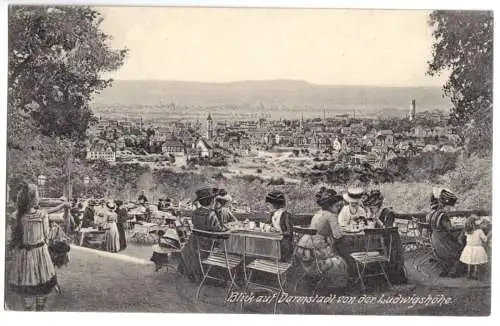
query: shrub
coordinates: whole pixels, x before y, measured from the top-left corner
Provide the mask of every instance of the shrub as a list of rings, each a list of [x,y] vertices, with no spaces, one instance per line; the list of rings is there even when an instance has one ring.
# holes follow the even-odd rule
[[[260,177],[253,175],[251,175],[247,174],[249,175],[244,175],[240,177],[239,178],[250,183],[251,183],[257,180],[261,182],[263,181]]]
[[[218,172],[214,174],[213,174],[212,178],[217,180],[226,179],[226,178],[223,174],[223,173],[219,171],[220,172]]]
[[[272,178],[268,183],[268,185],[284,185],[285,183],[285,181],[283,177],[278,177],[280,178]]]
[[[492,162],[491,157],[481,157],[474,155],[468,158],[462,158],[458,160],[455,169],[446,173],[440,181],[451,188],[458,195],[457,208],[470,209],[491,209],[492,201]]]

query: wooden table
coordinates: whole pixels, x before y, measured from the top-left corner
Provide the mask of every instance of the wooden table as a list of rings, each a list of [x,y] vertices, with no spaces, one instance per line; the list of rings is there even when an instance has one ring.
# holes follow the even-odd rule
[[[78,241],[80,246],[83,246],[84,242],[86,238],[92,235],[100,235],[105,234],[105,231],[104,230],[100,230],[93,228],[83,228],[79,231],[77,232],[79,236],[79,241]]]
[[[252,255],[256,255],[281,258],[281,254],[278,246],[276,246],[276,242],[280,241],[284,238],[282,234],[275,232],[263,232],[259,230],[245,230],[236,230],[230,231],[231,235],[228,240],[228,250],[230,253],[241,254],[245,251],[246,254]],[[246,249],[245,246],[245,241],[246,243]]]

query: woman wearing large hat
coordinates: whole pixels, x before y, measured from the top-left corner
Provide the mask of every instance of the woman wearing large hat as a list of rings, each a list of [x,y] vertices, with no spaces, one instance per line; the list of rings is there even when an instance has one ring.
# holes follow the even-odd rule
[[[374,222],[376,227],[382,228],[385,227],[389,228],[394,225],[395,215],[391,208],[383,207],[384,198],[379,190],[373,190],[364,195],[363,201],[363,205],[368,214],[367,219]],[[392,235],[391,231],[384,234],[385,244],[391,244],[391,254],[389,266],[390,273],[389,276],[393,284],[399,284],[406,283],[407,279],[404,267],[403,248],[400,237]]]
[[[112,201],[107,201],[106,204],[107,212],[105,212],[106,224],[106,236],[105,234],[106,242],[106,250],[109,252],[118,252],[120,249],[120,240],[119,233],[117,225],[117,215],[115,211],[116,207],[115,203]]]
[[[365,194],[362,204],[365,209],[367,213],[367,219],[374,221],[377,227],[392,227],[394,223],[395,218],[395,214],[391,209],[387,207],[383,207],[384,198],[379,190],[373,190]]]
[[[343,194],[343,198],[348,204],[343,207],[338,216],[338,220],[340,227],[348,227],[351,223],[353,221],[360,218],[367,218],[367,213],[362,206],[362,201],[364,194],[364,190],[360,187],[349,187],[347,192]]]
[[[205,231],[218,232],[226,231],[225,227],[221,225],[214,210],[214,200],[218,194],[218,190],[215,186],[207,185],[200,188],[195,192],[196,196],[195,201],[199,204],[197,209],[193,212],[192,223],[194,229]],[[178,271],[187,276],[192,280],[199,282],[202,276],[201,266],[199,264],[198,252],[193,238],[191,237],[183,248],[181,254],[181,260]],[[200,241],[199,246],[209,249],[210,243],[206,242]]]
[[[115,200],[116,208],[115,213],[116,211],[117,217],[117,227],[119,235],[119,240],[120,244],[119,249],[121,251],[127,248],[126,233],[125,233],[127,222],[128,224],[128,210],[123,205],[123,201],[121,200]]]
[[[348,277],[348,264],[337,252],[335,244],[343,235],[338,223],[338,214],[341,209],[343,204],[343,200],[342,196],[338,195],[335,190],[322,187],[316,195],[316,203],[320,206],[320,210],[312,217],[310,228],[317,229],[317,234],[313,236],[309,235],[305,235],[299,240],[297,252],[298,256],[306,267],[306,272],[311,275],[315,275],[317,271],[314,265],[312,250],[314,247],[317,257],[319,266],[321,273],[327,277],[329,282],[336,287],[343,287],[347,285]]]
[[[433,189],[431,196],[431,212],[426,216],[426,221],[430,226],[432,232],[431,237],[431,242],[437,256],[441,263],[442,271],[440,276],[458,277],[465,273],[465,266],[462,265],[459,260],[463,246],[459,240],[459,234],[453,231],[450,220],[445,213],[451,209],[455,204],[457,200],[457,196],[447,188],[437,187]]]
[[[293,244],[292,223],[290,213],[287,212],[286,207],[286,201],[284,193],[280,191],[276,190],[268,193],[264,201],[269,204],[273,212],[267,222],[267,223],[271,225],[274,230],[283,234],[283,238],[280,243],[281,247],[281,259],[286,262],[292,256],[293,250]]]
[[[232,198],[225,189],[219,189],[218,194],[215,200],[215,211],[219,220],[219,221],[223,226],[230,222],[236,220],[234,215],[228,206],[232,202]]]

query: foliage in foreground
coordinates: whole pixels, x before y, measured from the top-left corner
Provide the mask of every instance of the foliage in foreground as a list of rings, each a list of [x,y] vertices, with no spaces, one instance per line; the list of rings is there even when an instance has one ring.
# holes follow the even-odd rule
[[[433,48],[433,58],[429,64],[429,75],[436,75],[444,71],[451,71],[450,76],[443,88],[445,93],[453,103],[452,112],[455,124],[460,127],[468,143],[468,150],[483,154],[490,154],[492,147],[493,107],[493,32],[494,24],[492,11],[457,11],[437,10],[430,14],[429,23],[434,29],[433,34],[435,41]]]

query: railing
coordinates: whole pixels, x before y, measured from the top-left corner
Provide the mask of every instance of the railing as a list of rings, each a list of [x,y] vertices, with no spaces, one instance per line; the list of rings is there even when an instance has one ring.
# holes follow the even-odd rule
[[[483,216],[491,216],[491,210],[462,210],[460,211],[452,211],[444,213],[446,216],[459,217],[464,217],[472,215]],[[268,218],[269,213],[261,212],[254,212],[252,213],[237,213],[233,214],[239,219],[257,220],[263,220]],[[425,219],[428,212],[419,212],[417,213],[395,213],[395,219],[406,220],[410,220],[414,219],[421,220]],[[309,225],[312,218],[313,214],[292,214],[292,218],[295,225]],[[185,211],[181,211],[181,216],[192,217],[194,211],[183,210]]]

